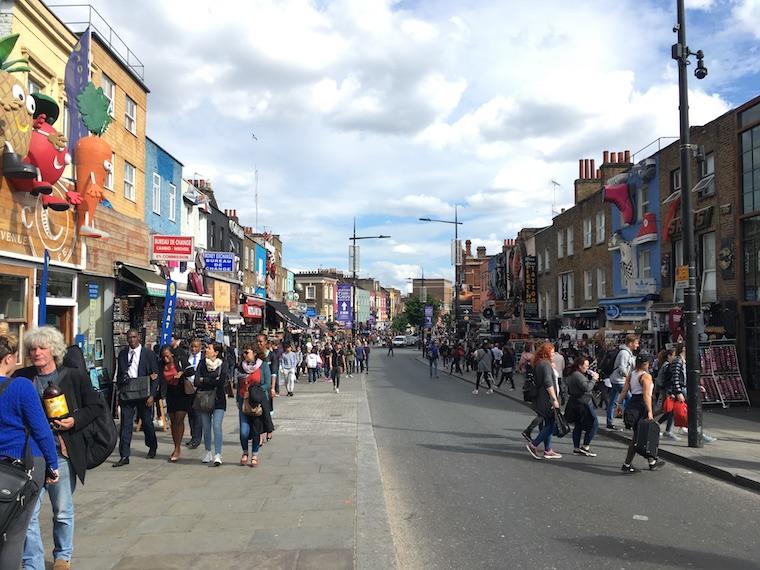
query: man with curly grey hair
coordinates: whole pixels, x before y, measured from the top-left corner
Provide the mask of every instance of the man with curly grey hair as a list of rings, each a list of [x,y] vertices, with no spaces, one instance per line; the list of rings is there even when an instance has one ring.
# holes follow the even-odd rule
[[[65,340],[61,332],[50,326],[43,326],[27,332],[24,338],[24,349],[33,365],[17,371],[13,376],[31,379],[40,395],[50,383],[59,387],[65,396],[70,413],[69,417],[51,422],[56,442],[60,476],[58,484],[41,489],[27,532],[23,558],[23,568],[33,570],[43,570],[45,566],[45,551],[40,532],[39,515],[46,492],[50,497],[53,514],[53,531],[55,547],[53,551],[54,570],[65,570],[70,567],[73,550],[74,528],[74,508],[73,497],[78,477],[83,484],[87,466],[85,439],[82,432],[97,416],[101,408],[99,394],[94,390],[88,377],[78,370],[63,365],[66,348]]]

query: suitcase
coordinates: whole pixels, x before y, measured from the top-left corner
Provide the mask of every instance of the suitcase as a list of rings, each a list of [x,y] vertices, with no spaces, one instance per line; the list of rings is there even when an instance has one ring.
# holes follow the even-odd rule
[[[638,424],[635,446],[636,452],[640,455],[646,458],[656,458],[658,455],[659,440],[660,436],[659,425],[655,420],[641,419]]]

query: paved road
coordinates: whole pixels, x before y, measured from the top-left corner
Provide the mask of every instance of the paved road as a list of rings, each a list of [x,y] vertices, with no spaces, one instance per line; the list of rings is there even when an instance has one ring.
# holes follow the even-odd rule
[[[593,459],[572,456],[569,436],[555,446],[564,459],[538,462],[528,455],[520,432],[532,417],[527,409],[499,395],[471,395],[472,386],[442,373],[439,379],[429,379],[426,366],[416,359],[417,351],[397,349],[395,359],[377,355],[368,394],[393,534],[402,569],[484,568],[632,568],[759,569],[760,549],[755,523],[760,505],[760,496],[670,464],[663,471],[624,475],[619,471],[626,450],[618,443],[599,437],[593,446],[600,456]]]

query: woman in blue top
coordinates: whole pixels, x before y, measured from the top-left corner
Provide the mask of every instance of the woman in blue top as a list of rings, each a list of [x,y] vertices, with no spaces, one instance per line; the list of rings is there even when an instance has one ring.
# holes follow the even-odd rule
[[[10,375],[16,365],[16,354],[18,350],[18,343],[14,336],[4,333],[0,333],[0,419],[0,460],[10,462],[24,459],[26,432],[29,431],[29,443],[33,459],[32,478],[40,489],[44,481],[52,485],[58,481],[58,462],[55,441],[43,409],[40,398],[32,382],[24,378],[11,379]],[[37,491],[26,504],[25,508],[11,524],[6,533],[6,541],[0,540],[0,569],[16,569],[20,567],[27,528],[36,504],[39,491]]]

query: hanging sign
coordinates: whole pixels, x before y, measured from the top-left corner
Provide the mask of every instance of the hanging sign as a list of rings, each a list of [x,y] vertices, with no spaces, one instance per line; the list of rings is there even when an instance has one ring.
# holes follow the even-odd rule
[[[176,284],[173,280],[167,278],[163,318],[162,320],[160,345],[164,346],[170,343],[173,330],[174,318],[176,306],[177,293]]]

